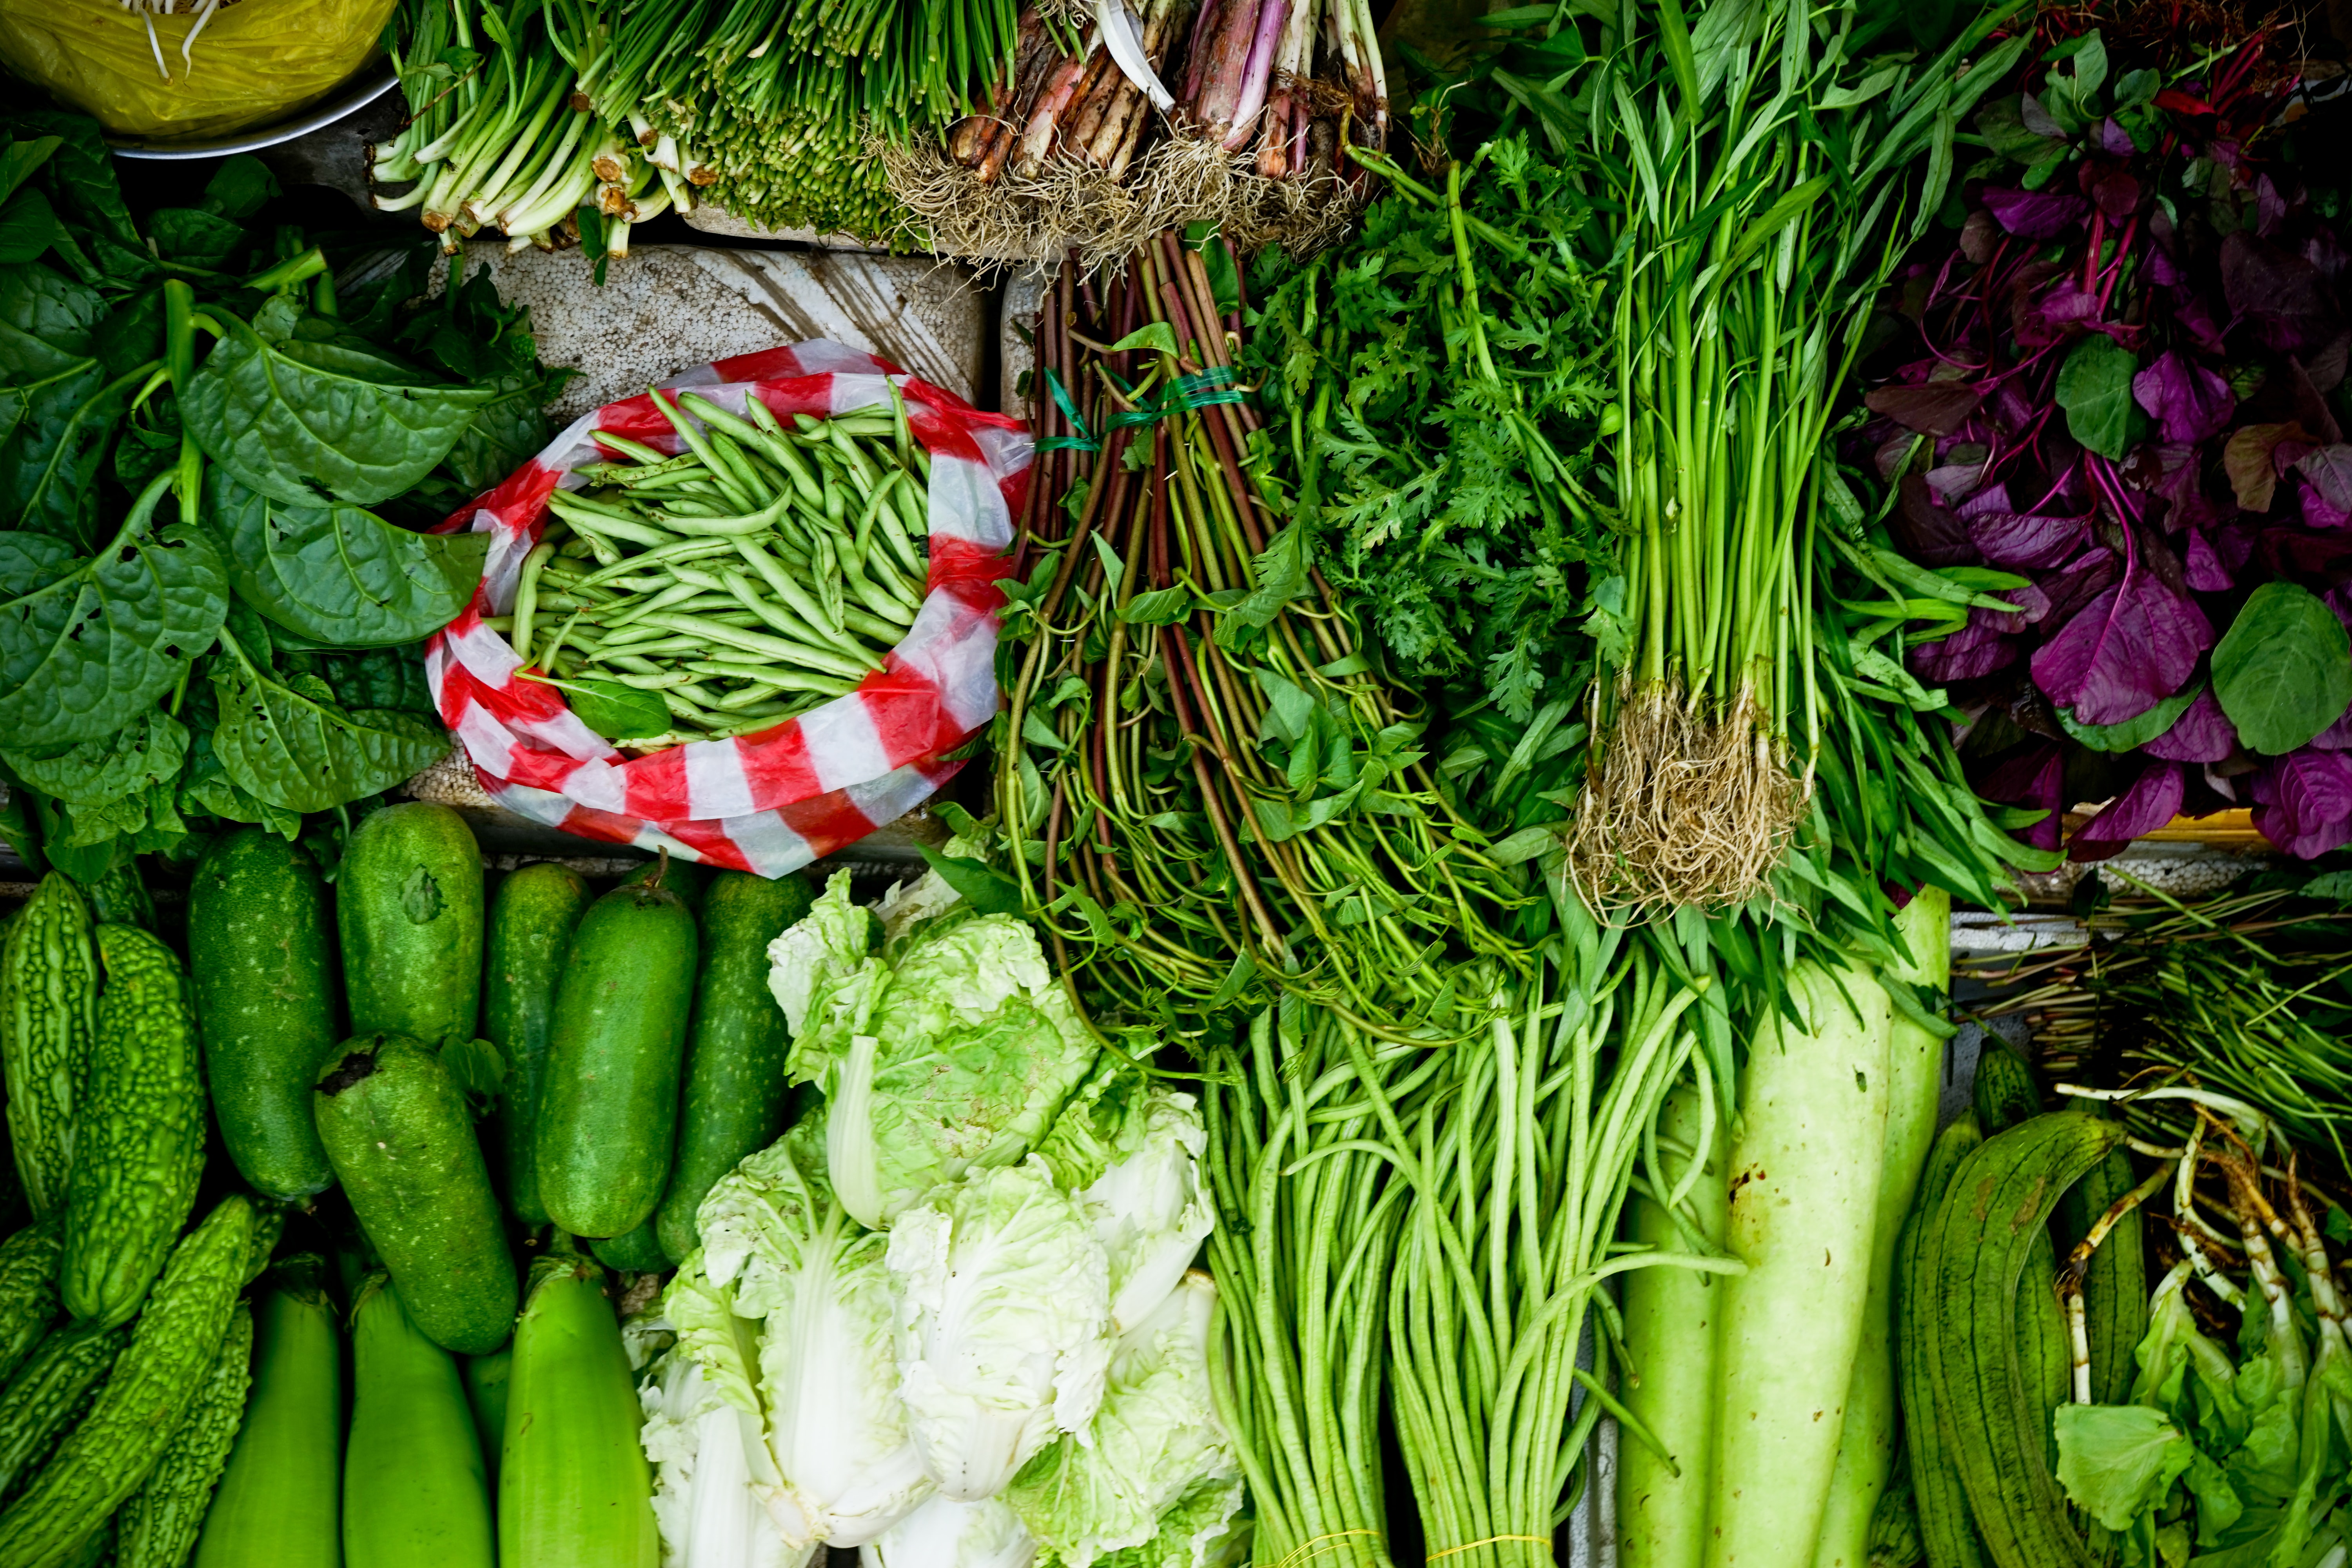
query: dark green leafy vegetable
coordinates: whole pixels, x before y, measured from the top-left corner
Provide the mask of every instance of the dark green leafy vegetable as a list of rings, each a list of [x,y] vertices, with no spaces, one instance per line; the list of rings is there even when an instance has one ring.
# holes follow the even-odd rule
[[[291,812],[321,810],[389,788],[442,756],[447,745],[438,728],[411,714],[387,710],[343,710],[330,687],[314,675],[295,675],[279,681],[225,629],[220,639],[226,659],[215,658],[210,671],[221,711],[212,742],[228,779],[257,800]]]
[[[242,599],[276,622],[306,637],[335,646],[364,647],[414,643],[446,625],[464,606],[479,574],[487,534],[431,535],[402,529],[359,507],[289,504],[247,488],[217,468],[207,478],[207,514],[223,545],[234,587]]]
[[[2282,753],[2294,751],[2336,722],[2352,704],[2352,643],[2342,622],[2318,597],[2296,584],[2272,581],[2255,588],[2214,650],[2211,661],[2213,695],[2247,745],[2263,752]]]

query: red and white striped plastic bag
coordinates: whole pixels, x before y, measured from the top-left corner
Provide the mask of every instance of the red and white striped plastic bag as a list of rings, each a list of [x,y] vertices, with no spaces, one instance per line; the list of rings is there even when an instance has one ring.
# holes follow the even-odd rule
[[[840,415],[891,403],[886,379],[900,387],[913,434],[929,455],[928,595],[915,623],[884,663],[853,692],[756,735],[692,742],[628,759],[571,712],[559,689],[519,678],[519,656],[482,618],[511,610],[520,567],[543,530],[552,490],[583,487],[573,469],[607,458],[593,438],[601,428],[674,454],[683,445],[648,395],[616,402],[578,420],[541,454],[445,525],[491,533],[483,578],[467,607],[427,645],[426,672],[442,720],[462,742],[486,791],[520,815],[592,838],[667,850],[681,858],[775,877],[849,845],[922,802],[961,766],[942,758],[990,721],[1001,700],[993,673],[1001,580],[1030,475],[1031,437],[1020,420],[984,412],[875,356],[821,340],[698,366],[662,384],[692,390],[735,414],[754,395],[781,419]]]

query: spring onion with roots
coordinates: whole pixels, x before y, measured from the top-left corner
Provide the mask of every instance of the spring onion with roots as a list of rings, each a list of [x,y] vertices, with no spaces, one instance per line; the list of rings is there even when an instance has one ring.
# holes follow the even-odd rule
[[[1624,550],[1623,626],[1615,681],[1595,683],[1596,761],[1577,813],[1571,863],[1595,907],[1653,912],[1680,905],[1728,909],[1767,890],[1808,808],[1824,725],[1813,647],[1815,540],[1828,502],[1823,442],[1869,308],[1906,244],[1934,215],[1950,177],[1955,125],[2023,49],[2018,37],[1969,59],[2000,18],[1990,13],[1936,59],[1907,64],[1843,58],[1855,11],[1707,0],[1687,20],[1677,0],[1625,9],[1617,48],[1588,68],[1595,168],[1617,204],[1615,464]]]

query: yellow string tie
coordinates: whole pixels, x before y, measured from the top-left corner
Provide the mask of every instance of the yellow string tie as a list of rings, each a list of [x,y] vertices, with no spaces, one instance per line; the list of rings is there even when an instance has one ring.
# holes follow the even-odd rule
[[[1424,1559],[1425,1563],[1431,1563],[1483,1546],[1503,1542],[1530,1542],[1551,1548],[1552,1538],[1521,1534],[1503,1534],[1455,1546],[1429,1555]]]
[[[1278,1562],[1276,1568],[1293,1568],[1297,1564],[1323,1554],[1332,1549],[1319,1544],[1359,1536],[1377,1536],[1378,1532],[1369,1529],[1359,1528],[1321,1535],[1309,1539]]]

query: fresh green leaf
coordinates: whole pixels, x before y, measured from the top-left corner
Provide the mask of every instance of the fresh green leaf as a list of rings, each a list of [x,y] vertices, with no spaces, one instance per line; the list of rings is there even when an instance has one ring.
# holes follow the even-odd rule
[[[248,489],[217,468],[207,474],[207,514],[223,544],[233,584],[240,597],[269,618],[324,645],[370,648],[414,643],[446,626],[464,607],[478,580],[488,534],[427,535],[399,528],[358,507],[288,504]]]
[[[1153,321],[1137,329],[1109,346],[1108,352],[1148,351],[1174,356],[1179,351],[1172,327],[1165,321]]]
[[[2113,752],[2129,752],[2166,733],[2207,687],[2203,680],[2193,680],[2179,692],[2162,700],[2146,712],[2119,723],[2103,726],[2084,724],[2076,721],[2070,707],[2056,710],[2066,733],[2095,751]]]
[[[231,658],[215,662],[210,671],[220,711],[212,744],[228,778],[256,800],[290,812],[325,810],[387,789],[446,754],[449,742],[440,728],[410,713],[367,710],[346,710],[273,679],[229,635],[222,642]]]
[[[657,693],[633,688],[620,681],[591,677],[559,679],[535,674],[528,678],[565,691],[572,712],[593,731],[607,740],[646,739],[667,732],[669,723],[669,710]]]
[[[1261,628],[1269,626],[1290,601],[1307,592],[1310,547],[1306,530],[1295,523],[1283,528],[1252,563],[1253,588],[1244,597],[1226,609],[1219,619]]]
[[[1020,914],[1024,906],[1018,883],[978,859],[947,855],[924,845],[919,848],[928,865],[976,910],[983,914]]]
[[[425,865],[418,864],[403,882],[400,891],[401,906],[412,924],[429,924],[439,917],[446,904],[438,880]]]
[[[1192,598],[1191,591],[1180,585],[1144,591],[1134,595],[1120,610],[1120,618],[1129,624],[1154,626],[1175,625],[1184,620],[1191,613]]]
[[[2133,395],[2132,384],[2138,366],[2136,356],[2102,332],[2086,334],[2068,353],[2056,379],[2055,397],[2067,415],[2069,431],[2084,447],[2112,459],[2120,459],[2132,444],[2135,428],[2146,422]]]
[[[0,206],[0,264],[27,263],[38,258],[65,235],[46,196],[37,187],[20,191]]]
[[[189,663],[209,646],[228,607],[227,579],[215,550],[201,533],[183,526],[154,531],[152,517],[165,488],[159,479],[142,497],[113,540],[96,558],[75,557],[61,542],[33,532],[0,533],[0,731],[19,748],[55,746],[98,739],[127,725],[183,678]]]
[[[51,135],[21,139],[11,137],[0,150],[0,202],[13,195],[18,189],[49,157],[62,143],[62,138]]]
[[[506,1074],[505,1058],[494,1043],[485,1039],[463,1039],[453,1037],[440,1043],[438,1055],[457,1086],[479,1106],[485,1106],[499,1093]]]
[[[182,401],[183,418],[205,454],[247,487],[279,501],[316,506],[327,498],[366,506],[399,495],[419,482],[443,459],[492,393],[485,388],[444,385],[322,318],[304,316],[292,298],[278,295],[265,304],[250,324],[224,312],[228,336],[212,349]]]
[[[2219,703],[2249,749],[2274,755],[2294,751],[2333,724],[2352,704],[2352,643],[2343,625],[2318,597],[2293,583],[2271,582],[2255,588],[2211,655],[2212,686]]]
[[[0,756],[26,785],[75,806],[101,805],[178,776],[187,752],[188,731],[174,719],[157,709],[149,709],[113,733],[65,749],[36,752],[10,749],[0,752]]]
[[[205,186],[204,210],[240,225],[252,217],[268,202],[281,193],[276,177],[266,163],[250,154],[236,154],[225,160]]]
[[[2112,1531],[2130,1530],[2139,1518],[2160,1505],[2172,1484],[2190,1467],[2192,1445],[2160,1412],[2144,1405],[2060,1405],[2053,1420],[2059,1459],[2055,1474],[2071,1500]]]

